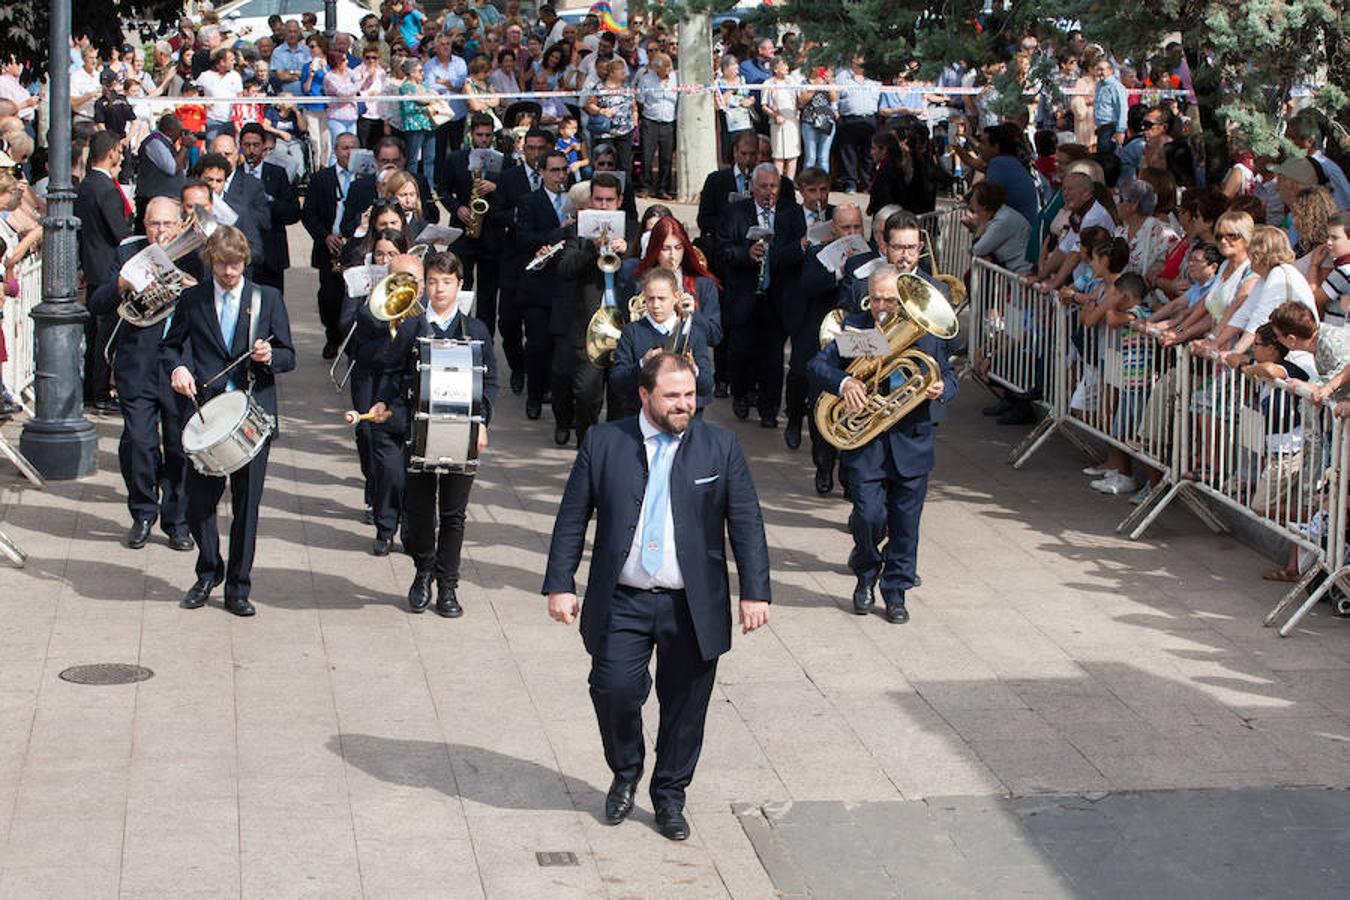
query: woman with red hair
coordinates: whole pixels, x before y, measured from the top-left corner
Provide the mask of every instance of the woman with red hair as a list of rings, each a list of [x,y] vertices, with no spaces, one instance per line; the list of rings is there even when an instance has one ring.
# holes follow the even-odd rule
[[[626,260],[619,276],[623,290],[621,296],[630,297],[638,293],[638,286],[647,272],[658,267],[667,269],[675,273],[680,283],[682,292],[691,295],[695,302],[695,314],[705,327],[709,345],[715,346],[721,343],[723,335],[718,282],[709,270],[699,251],[695,249],[682,222],[671,216],[662,216],[651,227],[645,245],[645,251],[640,258]]]

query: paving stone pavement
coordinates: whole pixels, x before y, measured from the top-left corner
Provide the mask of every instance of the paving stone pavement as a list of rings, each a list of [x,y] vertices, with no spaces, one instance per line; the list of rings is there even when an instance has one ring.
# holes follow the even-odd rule
[[[160,534],[141,552],[120,545],[128,521],[115,457],[118,423],[102,418],[98,476],[34,491],[8,466],[0,470],[0,527],[29,551],[26,569],[0,568],[0,897],[773,897],[778,890],[737,810],[802,810],[805,803],[915,806],[954,797],[998,820],[1025,813],[997,797],[1061,803],[1061,794],[1350,785],[1350,626],[1318,612],[1288,641],[1259,626],[1280,589],[1258,579],[1264,560],[1231,538],[1213,536],[1179,507],[1136,543],[1113,533],[1125,502],[1089,491],[1067,444],[1055,440],[1019,472],[1002,461],[1020,432],[980,419],[981,394],[969,385],[941,435],[920,553],[924,586],[912,594],[913,622],[901,628],[848,612],[846,503],[812,493],[809,454],[716,405],[710,418],[737,429],[754,468],[773,558],[775,598],[770,628],[738,641],[720,666],[703,758],[689,797],[692,840],[674,845],[656,835],[645,793],[634,821],[609,829],[597,817],[608,781],[586,691],[587,660],[576,632],[548,620],[538,591],[555,507],[573,451],[552,446],[550,421],[524,419],[521,399],[505,392],[468,516],[462,620],[409,615],[402,600],[413,570],[405,556],[371,557],[344,397],[328,384],[313,296],[313,270],[287,272],[300,368],[281,379],[282,434],[271,455],[254,579],[255,619],[176,605],[192,578],[192,555],[170,552]],[[139,663],[157,674],[136,686],[82,687],[56,678],[66,666],[95,662]],[[915,878],[934,895],[965,870],[913,853]],[[1023,885],[1064,885],[1056,857],[1027,855]],[[797,866],[830,872],[834,850],[824,841],[792,848]],[[577,866],[540,867],[536,852],[575,852]],[[913,835],[916,848],[941,839],[937,828]]]

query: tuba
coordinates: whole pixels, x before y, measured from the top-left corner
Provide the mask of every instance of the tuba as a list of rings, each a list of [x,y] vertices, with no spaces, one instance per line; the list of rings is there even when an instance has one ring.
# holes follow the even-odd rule
[[[890,347],[885,357],[860,357],[851,361],[846,370],[848,376],[870,382],[865,408],[857,413],[849,412],[841,396],[824,393],[817,402],[814,413],[815,424],[826,441],[840,450],[853,450],[861,447],[889,429],[925,401],[926,391],[941,378],[938,363],[929,355],[911,346],[927,333],[941,339],[949,339],[957,333],[958,326],[955,312],[938,290],[916,275],[901,275],[896,283],[900,293],[900,309],[879,325]]]
[[[471,198],[468,205],[469,211],[469,217],[465,230],[465,236],[474,240],[482,236],[484,218],[489,208],[489,201],[480,195],[483,179],[481,167],[474,170],[471,192]]]
[[[590,362],[600,368],[608,368],[613,364],[614,356],[618,341],[624,327],[629,321],[617,305],[603,305],[590,316],[585,335],[585,351]]]
[[[424,313],[426,309],[419,299],[420,290],[415,276],[406,272],[397,272],[387,275],[375,284],[367,301],[368,309],[377,320],[388,322],[391,338],[403,322]]]
[[[930,269],[933,279],[944,283],[948,288],[952,299],[951,304],[954,309],[960,309],[964,306],[967,296],[967,289],[961,278],[953,274],[939,272],[933,248],[934,244],[931,234],[925,228],[921,233],[925,249],[925,255],[929,258]]]
[[[147,327],[161,321],[172,313],[182,291],[196,284],[195,279],[175,269],[160,275],[144,292],[126,292],[117,309],[118,316],[132,326]],[[196,206],[184,221],[181,230],[162,248],[171,261],[176,261],[202,247],[217,227],[217,220],[205,207]]]

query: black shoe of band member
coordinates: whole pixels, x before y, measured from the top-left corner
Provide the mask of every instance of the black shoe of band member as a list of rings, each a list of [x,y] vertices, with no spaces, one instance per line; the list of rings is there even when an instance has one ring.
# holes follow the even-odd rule
[[[831,493],[834,487],[833,466],[817,466],[815,473],[815,489],[818,494],[822,495],[826,495]]]
[[[456,589],[447,585],[439,585],[436,603],[436,611],[438,615],[447,618],[457,618],[463,615],[463,609],[456,597]]]
[[[523,392],[525,385],[525,374],[522,372],[512,372],[510,376],[510,388],[513,393],[518,395]]]
[[[892,624],[903,624],[909,621],[909,614],[906,607],[904,591],[883,591],[883,600],[885,604],[887,621]]]
[[[875,606],[875,593],[877,581],[876,577],[868,578],[864,576],[858,576],[852,598],[853,610],[857,615],[865,615]]]
[[[717,381],[715,384],[714,397],[720,399],[724,399],[730,396],[730,387],[728,383],[723,381]]]
[[[681,809],[671,807],[657,810],[655,814],[656,829],[666,838],[673,841],[682,841],[688,838],[690,833],[689,826]]]
[[[636,788],[636,782],[622,779],[616,776],[613,780],[606,796],[604,814],[606,823],[610,825],[617,825],[628,817],[634,807],[634,800]]]
[[[553,437],[554,443],[558,446],[566,446],[570,443],[571,437],[570,429],[562,428],[555,428]]]
[[[1037,420],[1033,405],[1028,401],[1022,400],[1015,403],[1004,413],[997,417],[996,422],[1000,425],[1017,425],[1034,424]]]
[[[389,555],[390,549],[390,541],[388,538],[378,537],[374,539],[372,547],[372,555],[379,557],[384,557]]]
[[[760,424],[762,428],[769,429],[776,429],[778,425],[777,415],[769,415],[761,414],[760,419]]]
[[[240,617],[250,617],[256,614],[256,609],[247,598],[226,598],[224,602],[224,607],[226,611]]]
[[[748,418],[751,404],[747,397],[742,396],[734,398],[732,403],[734,416],[738,419],[744,420]]]
[[[363,515],[363,523],[367,525],[375,525],[375,514],[373,508],[370,506],[366,506]]]
[[[140,549],[144,547],[150,536],[153,520],[139,520],[134,522],[128,532],[127,539],[127,546],[132,549]]]
[[[411,609],[414,613],[420,613],[427,609],[431,602],[431,594],[434,577],[434,572],[429,570],[424,572],[420,571],[415,574],[414,580],[408,592],[408,602]]]
[[[800,447],[801,441],[801,436],[802,422],[800,418],[789,418],[784,429],[784,441],[786,446],[792,450],[796,450]]]
[[[542,403],[539,401],[527,401],[525,408],[526,417],[531,420],[535,420],[539,419],[542,413]]]
[[[223,581],[223,577],[211,579],[199,579],[188,591],[180,602],[180,606],[185,609],[196,609],[205,605],[212,589],[220,585]]]
[[[176,531],[168,535],[168,544],[171,549],[180,552],[186,552],[195,549],[195,543],[190,534],[186,531]]]

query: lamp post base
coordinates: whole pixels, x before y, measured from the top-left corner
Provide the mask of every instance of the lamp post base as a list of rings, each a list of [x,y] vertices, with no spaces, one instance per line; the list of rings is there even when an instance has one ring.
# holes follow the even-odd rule
[[[82,418],[72,420],[56,421],[29,420],[25,425],[20,436],[20,451],[47,480],[66,480],[88,476],[97,471],[97,431],[92,422]]]

